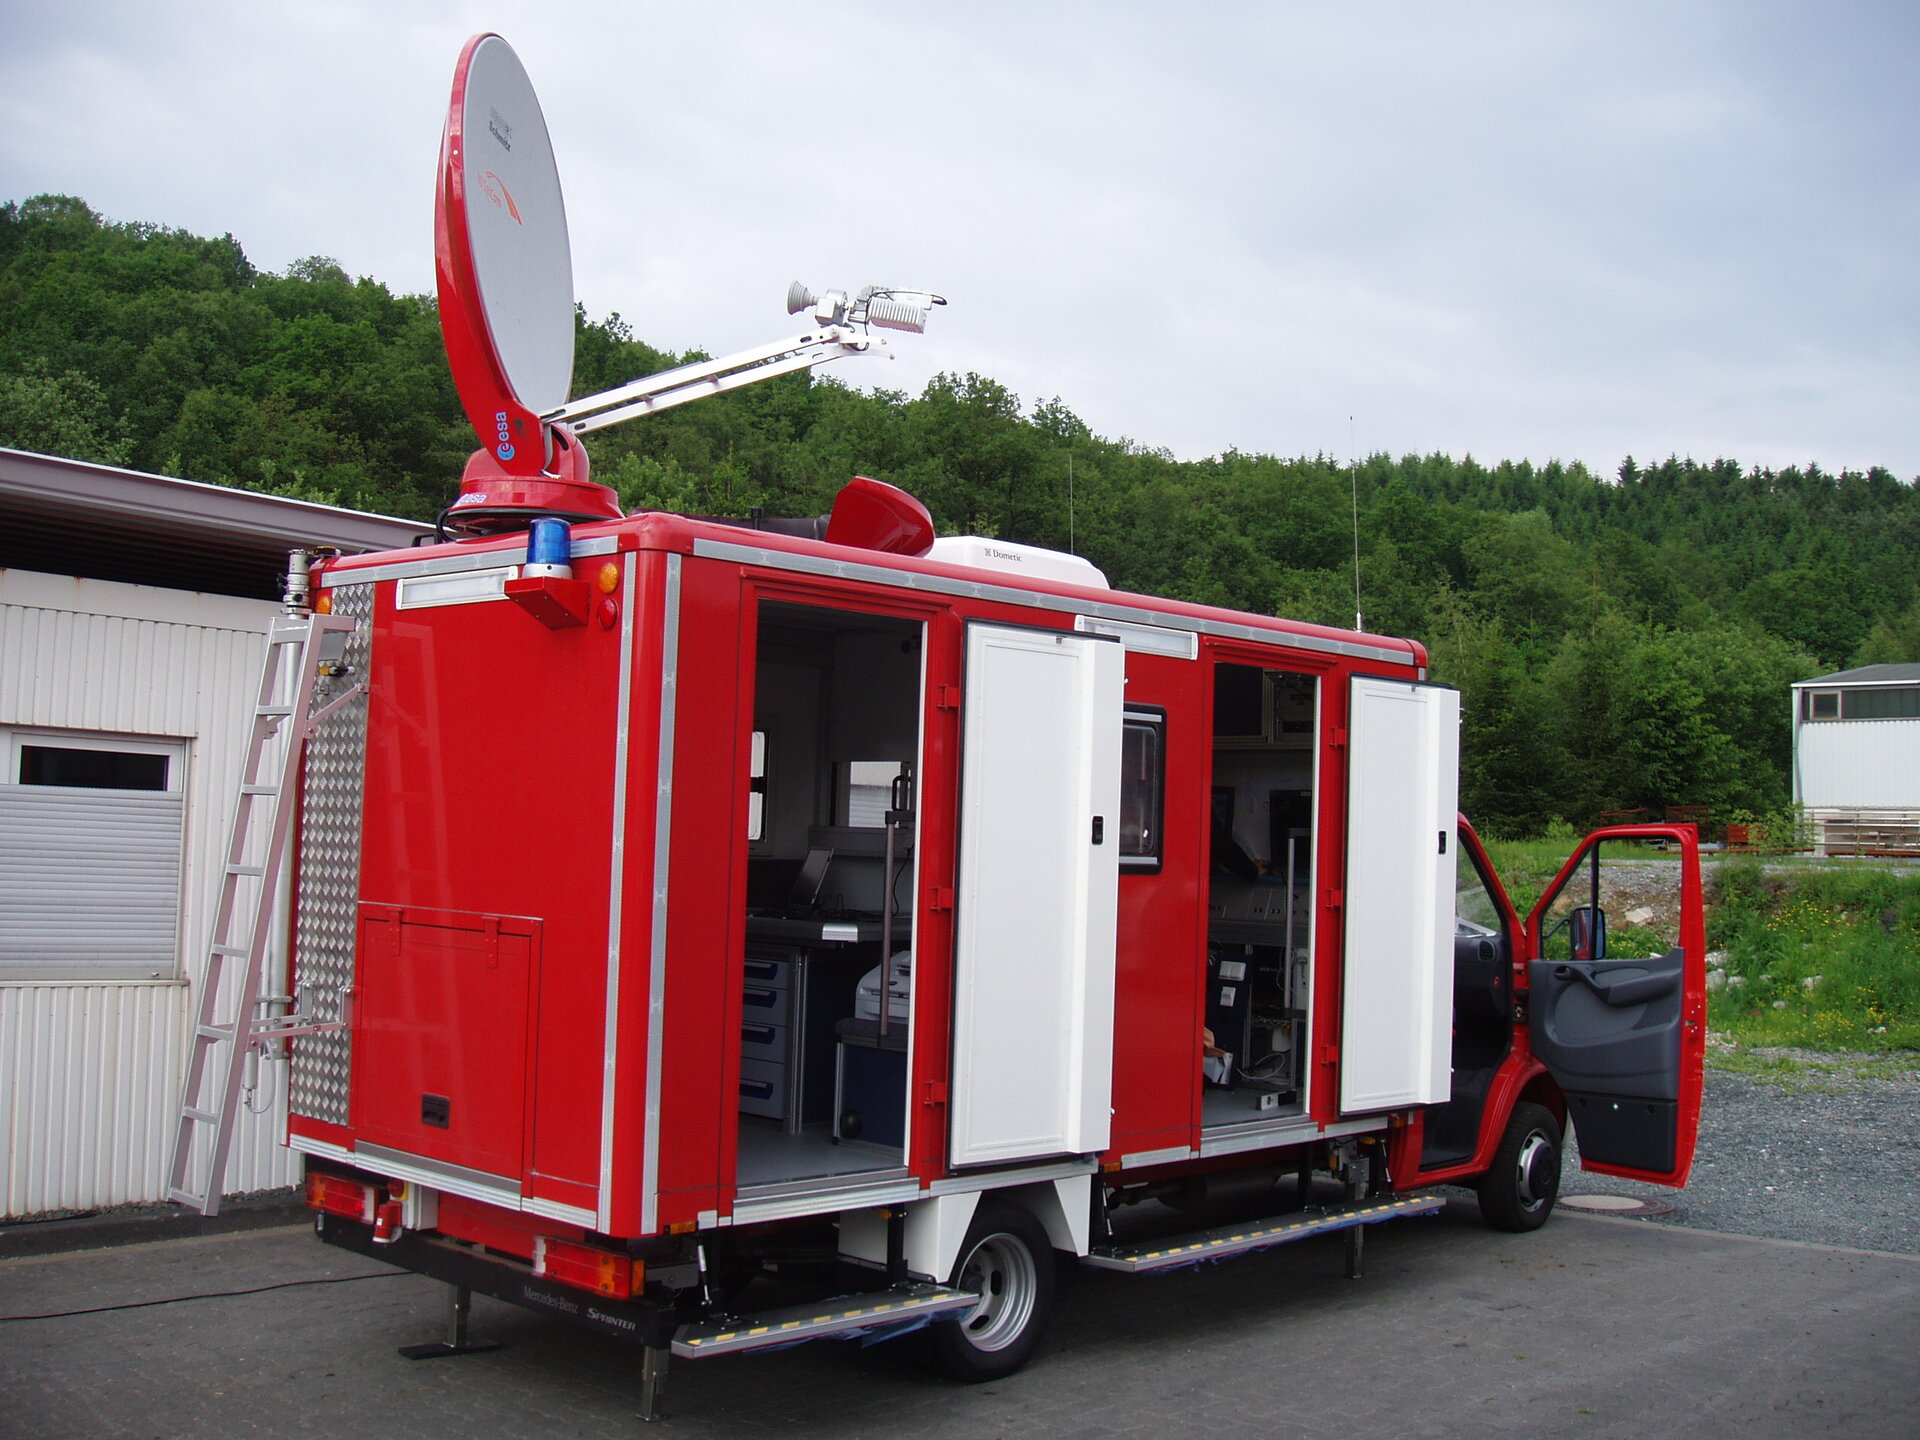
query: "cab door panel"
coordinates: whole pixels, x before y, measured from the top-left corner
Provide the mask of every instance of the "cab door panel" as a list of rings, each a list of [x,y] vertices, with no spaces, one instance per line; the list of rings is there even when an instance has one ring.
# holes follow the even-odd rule
[[[1676,947],[1659,958],[1578,962],[1534,960],[1529,964],[1533,1052],[1551,1070],[1564,1093],[1584,1161],[1664,1173],[1675,1169],[1683,1063],[1684,950]]]
[[[1528,918],[1528,1036],[1531,1052],[1549,1070],[1565,1097],[1585,1169],[1675,1186],[1684,1185],[1693,1160],[1703,1081],[1705,1038],[1705,935],[1696,833],[1688,826],[1619,826],[1594,832],[1561,871]],[[1608,954],[1608,909],[1602,902],[1611,881],[1596,857],[1605,843],[1658,841],[1680,852],[1674,875],[1676,900],[1669,924],[1675,940],[1646,955]],[[1617,951],[1646,944],[1640,927],[1652,923],[1640,909],[1616,907]]]

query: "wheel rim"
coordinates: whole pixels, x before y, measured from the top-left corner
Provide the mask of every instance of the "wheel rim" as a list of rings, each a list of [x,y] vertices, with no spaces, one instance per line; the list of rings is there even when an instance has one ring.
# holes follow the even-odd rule
[[[1556,1151],[1552,1139],[1538,1129],[1528,1134],[1521,1147],[1516,1166],[1516,1193],[1523,1209],[1530,1212],[1538,1209],[1551,1198],[1554,1182],[1552,1160]]]
[[[979,1302],[958,1323],[972,1348],[983,1351],[998,1351],[1014,1343],[1024,1331],[1033,1312],[1037,1287],[1037,1265],[1025,1245],[1009,1234],[993,1234],[982,1239],[968,1256],[959,1274],[959,1286],[980,1296]]]

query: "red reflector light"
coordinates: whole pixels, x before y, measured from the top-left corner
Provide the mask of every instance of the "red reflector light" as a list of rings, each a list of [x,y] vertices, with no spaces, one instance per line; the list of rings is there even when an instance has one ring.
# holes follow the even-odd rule
[[[377,1192],[373,1186],[321,1172],[310,1172],[306,1178],[306,1204],[311,1208],[368,1223],[374,1222],[377,1206]]]
[[[636,1283],[643,1283],[644,1262],[625,1255],[551,1237],[536,1237],[533,1260],[533,1274],[614,1299],[629,1299]]]

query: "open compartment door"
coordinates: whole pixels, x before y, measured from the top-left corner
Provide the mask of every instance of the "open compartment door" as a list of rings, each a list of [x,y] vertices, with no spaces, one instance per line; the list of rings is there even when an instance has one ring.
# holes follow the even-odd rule
[[[1455,862],[1452,850],[1457,808],[1459,694],[1448,687],[1355,676],[1350,687],[1348,804],[1339,1109],[1348,1115],[1444,1101],[1448,1098]]]
[[[953,1064],[950,1105],[952,1165],[962,1166],[1101,1151],[1109,1145],[1124,649],[1107,638],[973,623],[967,633],[956,916]]]
[[[1692,1164],[1702,1089],[1705,1040],[1705,941],[1697,840],[1691,827],[1623,826],[1596,831],[1566,865],[1527,920],[1530,1046],[1563,1090],[1585,1170],[1677,1186],[1684,1184]],[[1680,862],[1645,860],[1609,869],[1600,862],[1603,843],[1659,842],[1680,851]]]

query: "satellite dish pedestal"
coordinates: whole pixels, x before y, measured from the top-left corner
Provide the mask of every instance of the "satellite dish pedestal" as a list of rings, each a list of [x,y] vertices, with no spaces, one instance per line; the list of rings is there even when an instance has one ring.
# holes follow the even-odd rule
[[[524,529],[538,515],[550,515],[576,522],[623,518],[613,489],[588,479],[590,464],[584,445],[563,439],[556,449],[557,460],[552,469],[532,476],[510,473],[489,450],[475,450],[464,467],[458,497],[445,513],[442,524],[471,533]]]

